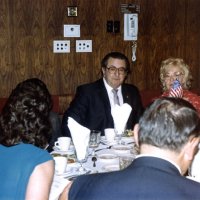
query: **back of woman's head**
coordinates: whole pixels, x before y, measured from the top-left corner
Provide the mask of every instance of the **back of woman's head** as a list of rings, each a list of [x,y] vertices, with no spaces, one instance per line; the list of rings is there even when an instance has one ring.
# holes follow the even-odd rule
[[[49,103],[48,98],[44,89],[40,86],[38,81],[31,81],[29,79],[20,83],[16,87],[11,93],[2,111],[0,118],[0,143],[7,146],[13,145],[22,142],[32,144],[39,147],[44,148],[48,142],[50,138],[50,127],[51,129],[50,123],[48,119],[51,106]]]

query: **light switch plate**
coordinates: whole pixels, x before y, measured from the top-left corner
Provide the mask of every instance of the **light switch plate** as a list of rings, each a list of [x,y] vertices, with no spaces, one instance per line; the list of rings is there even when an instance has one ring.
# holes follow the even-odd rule
[[[64,25],[64,37],[80,37],[80,25],[72,24],[70,25]]]
[[[69,53],[70,51],[70,41],[68,40],[54,40],[53,43],[53,52],[56,53]]]
[[[76,40],[76,52],[92,52],[92,40]]]

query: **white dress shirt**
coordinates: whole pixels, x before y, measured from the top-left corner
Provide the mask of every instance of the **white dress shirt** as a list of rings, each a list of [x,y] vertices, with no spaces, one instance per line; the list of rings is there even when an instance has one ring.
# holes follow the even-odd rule
[[[104,84],[106,88],[110,102],[111,107],[115,106],[114,105],[114,95],[112,91],[113,88],[110,86],[108,84],[105,79],[106,78],[103,78]],[[115,88],[119,91],[117,93],[119,100],[120,105],[124,104],[123,103],[123,99],[121,87],[120,85],[118,88]]]

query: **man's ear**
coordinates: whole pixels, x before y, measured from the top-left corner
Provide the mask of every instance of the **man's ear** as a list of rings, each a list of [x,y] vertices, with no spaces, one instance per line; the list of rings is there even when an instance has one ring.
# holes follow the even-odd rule
[[[138,136],[139,132],[138,134],[139,130],[139,124],[135,124],[133,131],[133,134],[134,140],[137,146],[139,146]]]
[[[191,137],[184,148],[184,156],[187,160],[192,161],[194,157],[197,152],[199,143],[200,142],[200,138],[198,137],[192,137],[192,139]]]
[[[101,67],[103,68],[101,68],[102,70],[103,77],[105,77],[105,68]]]

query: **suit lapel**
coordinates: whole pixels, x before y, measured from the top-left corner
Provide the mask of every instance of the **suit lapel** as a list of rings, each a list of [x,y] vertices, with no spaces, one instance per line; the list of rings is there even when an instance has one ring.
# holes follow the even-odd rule
[[[101,100],[102,103],[103,101],[104,110],[106,117],[107,121],[107,125],[111,127],[114,126],[114,122],[111,114],[111,107],[110,102],[107,91],[104,84],[103,79],[100,79],[98,82],[98,87],[96,88],[99,88],[98,95]]]
[[[123,102],[126,103],[130,104],[131,105],[130,101],[130,97],[129,93],[124,85],[122,85],[122,90]]]
[[[105,105],[106,110],[110,111],[111,108],[109,98],[107,92],[107,91],[103,82],[103,79],[101,79],[97,82],[99,90],[98,92],[99,94],[99,98],[103,100],[100,102],[104,102],[104,107]]]

